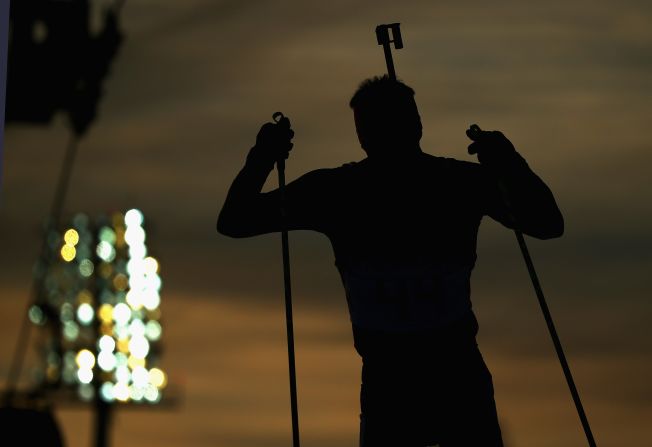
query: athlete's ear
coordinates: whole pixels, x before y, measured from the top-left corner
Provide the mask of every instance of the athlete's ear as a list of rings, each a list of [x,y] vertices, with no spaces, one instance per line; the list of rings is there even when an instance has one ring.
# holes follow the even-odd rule
[[[362,117],[359,112],[354,109],[354,120],[357,136],[361,146],[366,153],[369,146],[368,141],[368,137],[363,121]]]

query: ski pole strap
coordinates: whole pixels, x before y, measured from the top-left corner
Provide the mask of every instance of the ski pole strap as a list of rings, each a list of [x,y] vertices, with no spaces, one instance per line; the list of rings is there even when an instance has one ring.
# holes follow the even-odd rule
[[[396,74],[393,61],[390,44],[393,43],[395,49],[403,49],[403,44],[400,32],[400,23],[393,23],[391,24],[384,24],[376,26],[376,35],[378,44],[383,46],[387,67],[388,74],[390,78],[396,80]],[[391,39],[390,36],[390,29],[391,31]]]

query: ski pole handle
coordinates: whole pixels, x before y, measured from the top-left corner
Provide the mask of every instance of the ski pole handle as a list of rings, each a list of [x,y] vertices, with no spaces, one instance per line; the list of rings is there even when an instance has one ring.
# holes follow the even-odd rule
[[[391,50],[391,43],[393,43],[395,49],[403,49],[403,43],[400,31],[400,23],[393,23],[391,24],[384,24],[376,26],[376,35],[378,44],[383,46],[387,67],[388,74],[391,79],[396,80],[396,75]],[[391,31],[391,39],[390,36],[390,29]]]
[[[275,112],[272,117],[273,121],[278,125],[283,127],[289,130],[291,126],[289,119],[281,112]],[[285,159],[281,158],[277,162],[277,168],[279,171],[279,173],[284,172],[285,168]],[[280,188],[284,188],[285,184],[285,181],[283,177],[282,184],[280,184]]]

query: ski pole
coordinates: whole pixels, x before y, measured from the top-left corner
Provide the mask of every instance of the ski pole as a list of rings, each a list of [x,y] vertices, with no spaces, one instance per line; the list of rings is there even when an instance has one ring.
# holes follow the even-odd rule
[[[285,159],[279,159],[277,163],[280,203],[280,207],[282,222],[282,232],[281,232],[285,298],[286,324],[288,351],[288,363],[289,371],[290,393],[292,424],[293,446],[300,447],[297,395],[295,362],[294,341],[290,269],[288,232],[286,219],[285,198]],[[277,125],[290,127],[289,119],[280,112],[273,113],[273,120]]]
[[[584,431],[590,447],[597,447],[585,412],[569,366],[559,337],[557,332],[532,260],[522,232],[519,228],[518,223],[513,213],[511,203],[508,192],[503,183],[499,181],[498,185],[502,195],[503,201],[506,206],[511,221],[514,227],[514,232],[534,289],[557,355]],[[483,132],[477,124],[471,125],[471,131],[475,133]]]
[[[597,447],[577,389],[560,340],[556,331],[553,320],[546,301],[523,235],[520,230],[514,229],[515,235],[526,265],[541,309],[556,351],[559,360],[579,417],[589,445],[591,447]]]

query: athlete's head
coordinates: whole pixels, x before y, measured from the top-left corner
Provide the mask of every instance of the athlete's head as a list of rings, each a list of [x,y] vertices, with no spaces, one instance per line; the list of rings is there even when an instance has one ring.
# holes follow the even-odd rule
[[[361,84],[350,101],[350,106],[353,110],[356,128],[359,140],[362,147],[369,156],[400,156],[402,152],[411,151],[417,148],[422,135],[422,126],[416,103],[414,99],[414,90],[402,82],[391,79],[387,75],[368,79]]]

